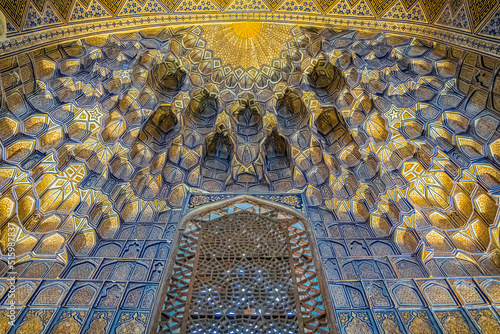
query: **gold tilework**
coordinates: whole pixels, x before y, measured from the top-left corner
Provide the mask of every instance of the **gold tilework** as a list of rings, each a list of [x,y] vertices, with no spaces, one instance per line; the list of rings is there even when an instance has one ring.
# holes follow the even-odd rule
[[[465,32],[471,44],[466,46],[474,49],[488,38],[500,39],[500,30],[489,27],[487,35],[477,31],[499,6],[500,0],[319,0],[139,0],[0,0],[0,9],[7,17],[7,36],[16,34],[16,39],[4,46],[0,41],[0,55],[23,48],[32,48],[37,44],[57,43],[90,32],[112,32],[117,26],[121,29],[134,29],[150,25],[173,24],[192,24],[218,22],[230,22],[244,20],[304,24],[326,24],[340,27],[370,29],[423,35],[434,37],[438,34],[440,40],[445,40],[453,44],[455,40],[460,40]],[[496,46],[484,45],[483,49],[488,53],[500,54]],[[446,33],[453,32],[455,36],[443,35],[442,25],[447,27]],[[56,23],[61,30],[54,34],[51,29]],[[446,24],[435,22],[444,16]],[[466,22],[462,19],[464,15],[470,19]],[[428,26],[436,29],[429,31]],[[82,20],[86,23],[81,28]],[[129,20],[132,15],[135,19]]]
[[[457,11],[464,2],[467,2],[463,0],[450,0],[449,2],[451,10],[453,15],[456,14]]]
[[[401,0],[402,3],[406,10],[407,10],[414,5],[414,3],[418,0]]]
[[[253,67],[260,68],[263,64],[270,63],[272,59],[279,58],[282,47],[291,36],[287,26],[275,24],[245,22],[237,24],[211,25],[204,28],[204,36],[206,39],[208,48],[214,50],[214,58],[221,58],[224,64],[230,64],[234,67],[241,66],[245,68]]]
[[[213,1],[220,9],[221,10],[225,10],[227,6],[228,6],[231,1],[232,0],[213,0]]]
[[[27,0],[2,0],[0,3],[0,8],[5,15],[12,20],[14,24],[18,26],[22,26],[24,10],[26,9]]]
[[[179,4],[180,4],[182,0],[160,0],[164,5],[168,12],[174,12],[177,8]]]
[[[250,193],[272,202],[298,210],[308,217],[309,232],[289,234],[289,240],[303,241],[314,235],[325,274],[308,265],[315,248],[303,242],[296,272],[307,273],[327,296],[331,296],[340,333],[356,333],[437,331],[499,332],[493,295],[500,290],[500,248],[498,244],[500,172],[500,59],[465,49],[485,47],[463,37],[458,48],[436,40],[451,29],[442,29],[432,40],[409,34],[350,28],[340,16],[332,16],[338,26],[276,24],[249,19],[248,13],[209,13],[224,22],[213,25],[168,25],[167,18],[188,19],[181,15],[155,15],[158,24],[139,12],[121,21],[124,31],[93,35],[91,28],[104,21],[90,20],[72,27],[90,26],[87,38],[42,48],[0,59],[2,113],[0,117],[0,152],[5,163],[0,166],[0,250],[3,255],[10,246],[5,231],[14,236],[19,279],[15,296],[20,314],[13,328],[25,333],[154,333],[162,311],[161,288],[176,253],[188,267],[193,259],[192,251],[178,252],[175,236],[185,225],[181,218],[192,209]],[[227,204],[202,211],[200,226],[243,203]],[[325,311],[314,286],[302,282],[301,290],[309,293],[303,304]],[[417,2],[406,12],[399,0],[382,13],[423,14]],[[329,329],[319,322],[308,322],[310,333],[327,334]],[[177,313],[180,298],[191,296],[179,290],[169,296]],[[146,29],[133,29],[126,22],[145,20]],[[271,217],[296,223],[295,218],[269,212]],[[209,20],[208,15],[196,12],[193,20]],[[357,10],[368,5],[362,0],[351,6]],[[8,289],[5,280],[0,280],[0,294]],[[222,332],[204,327],[198,333]],[[293,20],[289,13],[271,14]],[[162,333],[177,333],[173,325]],[[353,23],[381,22],[353,19]],[[99,2],[92,0],[88,12]],[[394,20],[394,28],[405,24]],[[178,281],[183,290],[190,285]],[[186,230],[186,240],[194,235]]]
[[[473,0],[468,2],[471,4],[469,9],[472,21],[473,27],[475,30],[498,4],[498,0]]]
[[[125,0],[100,0],[103,5],[106,6],[115,16],[119,11],[124,1]]]
[[[445,1],[441,0],[420,0],[422,4],[427,15],[428,19],[429,22],[433,22],[436,17],[442,8],[445,4]]]
[[[368,2],[374,10],[376,15],[378,16],[382,13],[387,9],[388,9],[390,5],[391,5],[396,1],[394,0],[368,0]]]
[[[275,10],[280,3],[281,3],[281,0],[265,0],[266,4],[272,9],[270,10]],[[225,0],[217,0],[220,1],[227,1]],[[229,2],[230,2],[230,0],[226,0]]]
[[[68,14],[70,10],[71,5],[73,1],[74,0],[51,0],[54,6],[54,7],[61,16],[63,19],[67,19]]]
[[[43,10],[43,7],[45,0],[33,0],[32,2],[35,6],[40,12]]]

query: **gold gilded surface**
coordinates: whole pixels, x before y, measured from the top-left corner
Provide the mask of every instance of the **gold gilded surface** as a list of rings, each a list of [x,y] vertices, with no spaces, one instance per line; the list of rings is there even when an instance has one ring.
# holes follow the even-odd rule
[[[386,334],[394,333],[395,334],[400,334],[401,332],[399,327],[393,320],[389,318],[385,318],[382,322],[382,327],[385,333]]]
[[[371,334],[374,332],[373,331],[369,325],[365,322],[360,319],[359,319],[355,313],[353,313],[353,317],[351,321],[347,326],[345,329],[346,333],[350,334],[363,333]]]
[[[124,316],[122,316],[122,320],[126,321],[125,322],[117,327],[116,329],[116,333],[119,334],[139,334],[144,332],[145,330],[145,326],[139,320],[145,316],[142,315],[135,314],[131,316],[130,315]]]
[[[69,317],[63,321],[58,323],[53,329],[51,333],[57,334],[76,333],[80,330],[81,324],[76,321],[75,318],[76,312],[73,312],[72,316]]]
[[[429,322],[424,321],[418,317],[415,317],[413,321],[411,323],[409,327],[410,330],[412,334],[433,334],[437,332],[427,323]]]
[[[55,312],[52,310],[30,310],[25,317],[23,322],[16,331],[16,334],[39,334],[43,332],[44,328]]]
[[[263,27],[263,24],[259,22],[238,22],[236,23],[232,23],[232,27],[234,32],[239,36],[246,39],[256,37],[261,31]]]

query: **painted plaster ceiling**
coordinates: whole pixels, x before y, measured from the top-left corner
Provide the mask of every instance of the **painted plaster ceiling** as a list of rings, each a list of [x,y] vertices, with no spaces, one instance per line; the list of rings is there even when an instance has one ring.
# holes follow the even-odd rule
[[[361,1],[338,2],[317,14],[301,13],[295,20],[314,24],[305,26],[272,22],[241,22],[233,12],[178,14],[178,7],[165,14],[120,15],[128,2],[117,2],[114,15],[108,5],[95,1],[69,3],[65,20],[56,9],[56,1],[39,4],[45,12],[48,7],[61,22],[22,30],[6,12],[11,30],[0,54],[0,252],[6,255],[11,237],[15,237],[16,267],[23,277],[71,277],[75,263],[88,257],[101,257],[106,243],[121,237],[123,227],[157,222],[169,212],[182,210],[189,194],[231,193],[286,194],[303,193],[317,237],[339,238],[344,225],[358,231],[370,228],[371,237],[390,241],[398,247],[398,255],[391,258],[399,278],[496,275],[500,274],[500,245],[498,237],[498,199],[500,183],[500,66],[496,36],[498,3],[494,1],[478,23],[472,23],[473,3],[438,2],[431,20],[428,1],[401,2],[400,12],[419,7],[425,23],[385,17],[399,3],[394,1],[377,11],[376,1],[363,0],[371,19],[354,19],[328,14],[337,7],[361,6]],[[265,21],[295,21],[280,12],[278,3]],[[465,13],[463,19],[439,23],[445,13]],[[204,25],[175,25],[179,21],[206,21]],[[101,10],[101,17],[84,17],[89,10]],[[131,6],[135,8],[156,7],[146,2]],[[67,21],[77,7],[80,18]],[[398,266],[403,257],[415,259]],[[211,19],[236,22],[211,23]],[[260,14],[246,11],[241,17]]]

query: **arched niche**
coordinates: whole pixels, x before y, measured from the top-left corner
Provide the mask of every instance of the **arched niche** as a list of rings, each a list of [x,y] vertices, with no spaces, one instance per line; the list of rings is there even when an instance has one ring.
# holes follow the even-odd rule
[[[179,225],[169,261],[169,272],[161,287],[162,295],[158,303],[152,331],[156,333],[184,333],[215,332],[220,333],[245,332],[259,327],[283,333],[338,333],[333,308],[321,267],[315,239],[308,218],[301,213],[286,206],[244,194],[227,200],[203,205],[186,213]]]

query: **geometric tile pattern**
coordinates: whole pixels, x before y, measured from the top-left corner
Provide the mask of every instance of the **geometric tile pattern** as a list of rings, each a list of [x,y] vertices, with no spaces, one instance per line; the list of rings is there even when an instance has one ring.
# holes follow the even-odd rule
[[[304,312],[321,317],[331,312],[341,333],[500,333],[500,244],[499,240],[500,156],[500,83],[499,0],[310,0],[296,1],[244,0],[180,1],[148,0],[1,0],[0,7],[9,21],[11,39],[0,44],[0,276],[0,331],[6,333],[144,333],[156,329],[165,298],[161,289],[179,255],[176,237],[183,216],[191,210],[249,192],[270,203],[282,204],[308,217],[307,228],[291,236],[305,263],[293,263],[304,279],[300,281]],[[186,26],[186,22],[250,20],[254,23]],[[302,26],[259,24],[262,20],[297,23]],[[328,331],[313,322],[311,332]],[[14,291],[8,278],[17,278]],[[309,263],[322,267],[321,275]]]
[[[449,5],[451,9],[452,15],[456,14],[459,8],[466,3],[466,1],[460,0],[450,0],[449,3]]]
[[[213,21],[260,20],[290,23],[290,19],[297,23],[301,21],[319,24],[331,24],[349,26],[360,24],[357,28],[365,28],[389,30],[397,28],[403,31],[410,29],[411,34],[424,34],[430,37],[435,35],[429,27],[445,26],[457,33],[457,40],[465,33],[470,37],[482,39],[482,36],[496,37],[494,20],[489,22],[493,13],[500,8],[500,2],[496,0],[476,0],[472,1],[450,0],[321,0],[295,1],[255,0],[180,1],[147,0],[6,0],[0,3],[0,9],[5,15],[9,26],[8,35],[11,36],[18,28],[26,38],[11,41],[18,47],[23,44],[37,45],[48,38],[46,34],[33,35],[34,30],[42,31],[56,25],[68,28],[49,38],[54,42],[73,36],[78,39],[83,33],[77,24],[83,19],[92,21],[91,25],[83,26],[94,31],[110,32],[118,24],[123,28],[125,24],[131,28],[143,25],[147,16],[149,21],[164,24],[197,23],[201,20],[208,23]],[[37,8],[38,15],[45,16],[49,3],[53,12],[57,13],[59,21],[47,18],[35,26],[36,19],[32,8]],[[126,18],[140,13],[142,20],[138,18],[131,21]],[[208,15],[192,17],[191,13],[204,13]],[[394,25],[394,21],[400,23],[400,27]],[[459,43],[447,38],[450,43]],[[237,13],[245,13],[239,16],[233,16]],[[360,20],[353,23],[352,18]],[[485,51],[490,48],[486,45]]]
[[[457,29],[462,29],[469,32],[471,28],[469,22],[466,10],[466,6],[462,6],[453,16],[452,12],[453,12],[450,6],[446,6],[436,21],[436,25],[442,25],[448,27],[453,27]]]
[[[43,10],[43,6],[45,1],[43,0],[35,0],[32,2],[34,6],[38,9],[39,12],[42,12]]]
[[[72,5],[73,1],[71,0],[50,0],[54,6],[54,7],[65,21],[67,18],[67,16],[70,11],[70,6]]]
[[[401,0],[403,5],[404,5],[405,9],[407,9],[407,10],[413,6],[416,1],[417,3],[417,0]]]
[[[211,13],[198,12],[195,16],[187,16],[183,14],[161,14],[157,15],[144,13],[141,17],[133,17],[129,19],[117,18],[109,18],[102,20],[90,20],[82,22],[78,20],[72,21],[70,25],[55,25],[44,30],[28,31],[15,35],[11,34],[18,30],[11,23],[7,21],[7,29],[9,33],[9,37],[6,41],[0,42],[0,58],[18,54],[42,45],[54,44],[80,37],[82,33],[86,33],[90,31],[94,34],[99,33],[112,33],[117,26],[127,30],[150,28],[150,21],[165,25],[174,26],[180,22],[184,24],[196,24],[202,21],[207,23],[217,17],[220,22],[231,22],[238,20],[260,21],[263,15],[257,11],[247,11],[237,10],[238,12],[219,13],[215,16]],[[271,22],[290,23],[290,19],[297,22],[307,22],[314,25],[331,24],[348,29],[368,29],[372,27],[377,30],[392,33],[406,33],[423,38],[436,38],[449,44],[475,50],[484,54],[495,56],[500,55],[500,44],[491,39],[484,39],[474,35],[455,30],[447,30],[433,26],[421,26],[392,20],[386,21],[379,19],[372,21],[344,19],[334,15],[320,16],[303,12],[300,16],[290,17],[281,13],[266,13],[267,20]]]
[[[294,194],[293,193],[281,194],[274,193],[269,195],[261,194],[252,194],[252,196],[260,199],[266,201],[273,202],[277,204],[287,206],[302,213],[302,214],[306,214],[306,207],[304,199],[302,193]],[[187,200],[187,210],[198,208],[204,205],[217,203],[226,200],[233,198],[237,195],[235,194],[190,194]]]
[[[219,9],[217,8],[212,1],[206,0],[200,0],[197,4],[193,2],[188,0],[189,1],[182,0],[184,1],[181,1],[180,5],[176,10],[176,12],[193,12],[202,11],[206,12],[211,11],[215,12]]]
[[[124,1],[125,0],[101,0],[102,3],[115,15],[118,13]]]
[[[245,11],[252,10],[250,11],[265,10],[269,10],[264,0],[235,0],[228,6],[228,10],[235,11]],[[286,7],[287,12],[288,11],[292,10],[293,1],[286,1],[282,3],[282,7]],[[308,6],[307,2],[303,4],[303,8],[300,8],[300,10]],[[293,7],[296,11],[295,7]]]
[[[276,10],[285,12],[290,11],[299,12],[312,13],[316,13],[320,14],[321,13],[318,9],[313,1],[309,1],[305,0],[300,3],[296,1],[284,1],[281,6]]]
[[[341,0],[333,6],[329,13],[333,15],[339,15],[363,17],[375,17],[372,12],[369,6],[365,0],[362,0],[353,6],[349,5],[348,0]]]
[[[6,26],[7,30],[6,28],[7,33],[13,32],[17,32],[18,30],[9,22],[7,22]]]
[[[336,1],[328,0],[318,0],[314,1],[317,3],[319,9],[323,12],[328,12],[328,11],[332,6],[335,2]]]
[[[26,9],[28,0],[8,0],[0,2],[0,8],[4,15],[10,19],[12,24],[13,24],[17,27],[23,26],[23,19],[24,13]]]
[[[378,16],[385,11],[388,7],[394,3],[394,0],[367,0],[367,1],[371,6],[373,9],[375,14]]]
[[[165,11],[159,2],[155,0],[151,0],[145,1],[145,3],[141,6],[135,1],[128,0],[124,5],[121,10],[119,15],[130,15],[142,13],[157,13]]]
[[[330,298],[320,299],[307,284],[301,290],[312,315],[329,306],[341,333],[416,332],[498,332],[500,303],[500,245],[498,241],[500,175],[500,60],[473,50],[464,37],[463,48],[411,36],[365,30],[301,26],[237,22],[212,26],[150,26],[146,29],[102,35],[89,33],[89,37],[13,55],[5,54],[0,62],[0,253],[0,309],[2,332],[144,333],[157,326],[164,292],[160,290],[171,267],[168,256],[177,256],[175,236],[183,214],[204,204],[217,203],[234,194],[259,194],[260,199],[285,205],[308,218],[311,246],[301,249],[322,268],[321,277],[311,276],[311,286],[321,281]],[[213,36],[230,29],[239,43],[217,44]],[[247,67],[219,56],[229,50],[249,59]],[[9,277],[17,277],[15,293],[10,292]],[[294,245],[305,246],[305,237],[297,236]],[[262,38],[279,34],[284,39]]]

